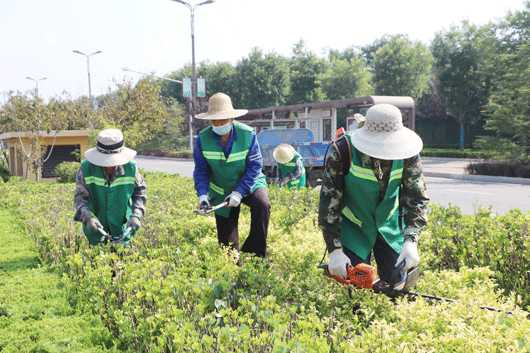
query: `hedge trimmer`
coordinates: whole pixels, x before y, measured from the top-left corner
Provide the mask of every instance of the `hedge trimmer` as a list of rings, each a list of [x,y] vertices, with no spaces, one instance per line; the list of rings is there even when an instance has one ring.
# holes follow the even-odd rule
[[[97,228],[98,232],[103,236],[100,238],[100,242],[107,243],[111,243],[112,245],[121,244],[127,246],[129,242],[124,242],[123,239],[128,238],[129,238],[132,232],[132,228],[130,227],[126,227],[126,228],[121,235],[111,235],[102,228]]]
[[[360,263],[355,266],[348,265],[347,270],[347,278],[332,275],[329,273],[327,264],[320,264],[319,267],[325,271],[326,275],[347,286],[350,297],[352,297],[352,288],[372,289],[375,293],[381,293],[386,295],[391,298],[395,298],[404,296],[410,298],[415,298],[420,297],[428,301],[444,302],[451,303],[456,303],[456,300],[439,296],[432,295],[415,292],[410,290],[417,283],[420,273],[418,266],[407,271],[402,270],[404,263],[395,270],[399,272],[399,281],[393,285],[378,278],[375,268],[365,263]],[[506,311],[496,308],[488,306],[479,306],[480,309],[513,315],[512,311]]]
[[[205,216],[221,208],[228,206],[228,201],[225,201],[213,207],[210,206],[209,208],[205,209],[201,208],[195,211],[196,214],[203,215]]]

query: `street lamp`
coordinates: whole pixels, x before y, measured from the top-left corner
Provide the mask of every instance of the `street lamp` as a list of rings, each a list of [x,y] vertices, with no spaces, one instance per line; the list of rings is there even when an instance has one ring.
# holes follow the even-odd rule
[[[122,68],[122,71],[134,73],[147,76],[152,76],[157,78],[160,79],[172,82],[177,83],[182,85],[184,83],[180,80],[177,80],[168,78],[161,76],[156,75],[153,73],[146,73],[138,71],[133,70],[128,68]]]
[[[39,81],[42,81],[47,79],[47,77],[43,77],[36,79],[29,76],[27,76],[26,79],[30,80],[35,82],[35,97],[38,97],[39,93],[39,90],[38,85]]]
[[[92,98],[91,83],[90,64],[90,57],[103,52],[99,50],[89,54],[86,54],[78,50],[73,50],[73,53],[85,56],[87,64],[88,82],[89,100],[92,105]]]
[[[192,57],[192,72],[191,93],[191,97],[189,103],[189,109],[190,113],[189,118],[190,140],[190,149],[193,150],[193,136],[192,121],[194,117],[195,109],[195,102],[197,82],[196,81],[196,75],[195,52],[195,42],[194,25],[195,9],[200,6],[214,3],[214,0],[207,0],[193,5],[186,1],[182,0],[172,0],[186,6],[190,10],[191,26]]]

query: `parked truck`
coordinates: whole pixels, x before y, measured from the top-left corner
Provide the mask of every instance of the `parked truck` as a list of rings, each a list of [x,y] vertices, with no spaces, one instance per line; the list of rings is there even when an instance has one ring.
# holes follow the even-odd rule
[[[251,110],[239,120],[255,128],[258,134],[258,138],[264,157],[264,172],[269,177],[274,177],[276,165],[272,157],[272,151],[279,143],[289,143],[302,155],[306,169],[308,183],[311,187],[317,185],[323,173],[325,156],[329,145],[334,139],[337,128],[342,127],[346,130],[350,127],[356,113],[365,114],[367,109],[375,104],[386,103],[394,105],[402,111],[404,125],[411,129],[415,129],[415,107],[414,100],[410,97],[380,96],[367,96],[347,99],[308,103],[284,106],[278,106]],[[341,123],[338,122],[338,110],[342,115]]]

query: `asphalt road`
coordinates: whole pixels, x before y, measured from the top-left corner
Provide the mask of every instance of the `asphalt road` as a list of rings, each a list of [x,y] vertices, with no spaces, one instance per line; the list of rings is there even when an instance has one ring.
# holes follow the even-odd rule
[[[460,207],[465,213],[470,214],[474,213],[479,207],[491,207],[496,213],[504,213],[513,208],[519,208],[524,211],[530,211],[530,185],[524,185],[500,183],[484,182],[428,177],[427,181],[428,193],[432,202],[446,206],[450,204]],[[184,176],[191,177],[193,172],[193,161],[179,161],[171,159],[136,157],[139,167],[151,171],[158,171],[170,173],[175,173]]]

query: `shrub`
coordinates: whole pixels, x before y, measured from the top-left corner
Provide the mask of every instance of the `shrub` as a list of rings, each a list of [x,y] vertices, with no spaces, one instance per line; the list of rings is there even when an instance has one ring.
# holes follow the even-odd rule
[[[58,179],[59,182],[66,183],[71,182],[75,182],[76,173],[80,167],[80,163],[78,162],[62,162],[55,167],[55,174],[57,175]]]
[[[503,216],[496,216],[485,210],[475,216],[464,216],[455,208],[433,208],[430,225],[420,241],[425,271],[418,285],[418,291],[456,298],[459,302],[451,304],[429,304],[422,300],[393,302],[386,297],[363,290],[354,290],[350,297],[344,287],[326,277],[316,268],[324,247],[321,234],[315,222],[318,194],[313,191],[289,192],[283,189],[271,189],[272,214],[269,232],[269,258],[264,260],[242,254],[242,266],[237,266],[232,253],[217,246],[214,218],[195,215],[196,200],[191,181],[181,177],[150,173],[146,176],[149,187],[149,208],[142,228],[129,248],[112,252],[106,246],[90,248],[72,217],[71,205],[74,186],[70,184],[42,184],[21,181],[0,185],[0,205],[16,209],[36,242],[42,259],[63,273],[72,303],[79,309],[99,314],[121,351],[136,352],[430,352],[511,352],[528,350],[530,324],[525,313],[516,307],[514,295],[529,293],[521,273],[528,268],[530,215],[515,211]],[[244,237],[250,222],[248,208],[243,208],[240,218],[240,234]],[[477,309],[477,303],[514,311],[514,316]],[[496,291],[499,285],[507,296]]]
[[[467,171],[471,174],[514,177],[530,178],[530,164],[525,164],[517,162],[505,161],[492,161],[490,162],[472,163],[467,166]]]

